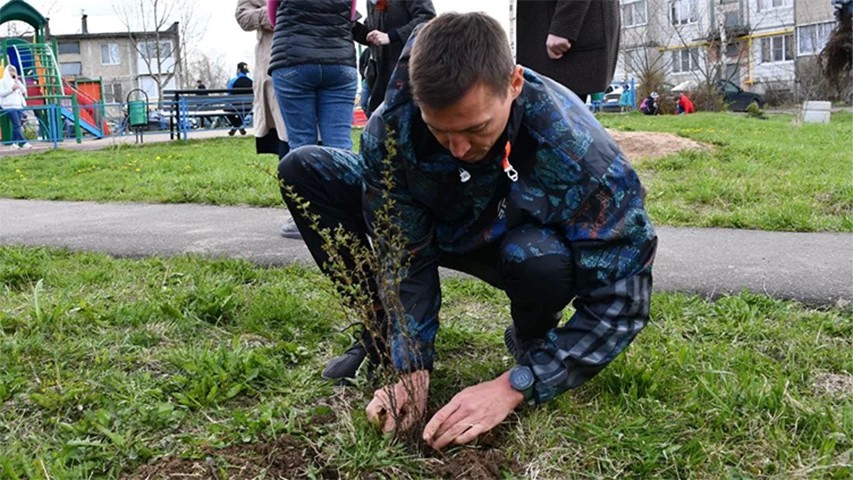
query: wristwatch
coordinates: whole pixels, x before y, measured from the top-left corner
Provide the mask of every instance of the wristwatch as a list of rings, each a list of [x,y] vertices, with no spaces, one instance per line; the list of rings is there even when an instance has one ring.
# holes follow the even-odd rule
[[[509,379],[510,384],[513,389],[523,394],[524,400],[526,403],[530,404],[534,403],[534,389],[535,379],[531,367],[524,365],[516,365],[510,370]]]

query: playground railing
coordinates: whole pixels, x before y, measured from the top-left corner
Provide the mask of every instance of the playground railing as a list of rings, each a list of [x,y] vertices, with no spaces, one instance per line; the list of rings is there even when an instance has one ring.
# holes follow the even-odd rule
[[[59,144],[64,139],[63,122],[60,105],[39,105],[22,108],[23,115],[21,129],[26,140],[30,143],[50,143],[55,150]],[[5,147],[13,144],[11,119],[8,110],[0,110],[0,124],[2,124],[2,143]]]

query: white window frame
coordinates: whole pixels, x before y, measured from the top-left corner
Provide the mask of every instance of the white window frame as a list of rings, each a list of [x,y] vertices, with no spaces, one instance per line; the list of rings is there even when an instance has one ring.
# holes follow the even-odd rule
[[[786,54],[789,50],[787,43],[789,41],[793,42],[795,38],[794,32],[761,38],[760,47],[760,56],[761,64],[778,64],[792,62],[796,56],[796,51],[794,48],[790,48],[791,54],[791,58],[785,58]],[[781,50],[782,54],[782,60],[776,59],[774,54],[777,50],[777,46],[774,44],[777,39],[782,42]],[[770,59],[766,60],[764,55],[765,51],[765,45],[768,45],[767,50],[769,53]]]
[[[629,27],[634,27],[643,26],[648,24],[648,0],[622,0],[621,10],[622,20],[622,26],[626,28]],[[635,23],[634,22],[638,8],[640,4],[642,5],[643,21]],[[626,11],[631,10],[631,16],[630,14],[631,23],[626,21]]]
[[[790,0],[758,0],[758,11],[768,11],[775,10],[792,7],[794,1]],[[773,3],[777,3],[778,1],[779,5],[773,5]]]
[[[809,56],[819,54],[824,48],[828,42],[832,31],[835,27],[835,22],[822,22],[798,26],[796,34],[797,50],[797,56]],[[803,51],[803,31],[808,29],[814,31],[812,40],[814,48],[810,51]],[[820,33],[821,27],[825,27],[825,37],[821,38]]]
[[[101,65],[121,65],[121,58],[119,44],[114,42],[107,43],[102,43],[99,45],[100,49],[101,59]],[[104,50],[105,46],[108,49],[109,57],[107,62],[104,61]]]
[[[78,61],[72,61],[68,62],[60,62],[60,73],[62,77],[78,77],[82,76],[82,62]],[[77,73],[66,73],[66,69],[72,65],[79,66]]]
[[[698,22],[697,7],[697,0],[671,0],[669,3],[669,18],[671,25],[678,26],[694,24]]]
[[[699,64],[700,56],[699,48],[695,47],[690,48],[685,48],[672,51],[673,58],[672,59],[672,70],[673,74],[677,74],[690,73],[699,70]],[[684,70],[683,65],[686,58],[688,64],[688,68]]]
[[[143,60],[156,60],[156,48],[152,49],[149,45],[153,46],[158,40],[146,40],[139,43],[138,53]],[[169,55],[161,56],[160,61],[170,59],[174,56],[174,45],[171,39],[167,39],[165,40],[160,40],[160,46],[161,54],[164,49],[164,45],[168,45],[168,51]]]

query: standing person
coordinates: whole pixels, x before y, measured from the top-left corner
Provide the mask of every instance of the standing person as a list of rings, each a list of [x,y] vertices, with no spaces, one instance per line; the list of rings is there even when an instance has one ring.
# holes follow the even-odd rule
[[[387,85],[404,46],[416,26],[430,20],[436,16],[435,9],[431,0],[367,0],[367,17],[365,28],[356,32],[355,40],[366,45],[370,45],[371,55],[366,75],[370,92],[367,112],[368,116],[383,102]]]
[[[371,53],[369,48],[364,48],[359,56],[358,67],[361,79],[358,96],[359,106],[366,115],[368,115],[368,109],[370,93],[370,85],[367,79],[368,69],[370,68],[371,58]]]
[[[196,89],[200,91],[208,90],[206,86],[201,79],[197,79],[196,85]],[[206,121],[210,124],[210,120],[208,116],[201,116],[199,120],[200,126],[203,130]],[[201,92],[197,94],[201,96],[205,96],[208,94]]]
[[[26,106],[26,88],[19,78],[16,67],[10,64],[6,66],[3,78],[0,82],[0,106],[8,117],[12,128],[12,143],[10,148],[14,150],[23,148],[27,150],[33,146],[27,141],[22,132],[21,127],[23,110]]]
[[[352,150],[351,130],[357,81],[356,57],[352,31],[356,14],[354,0],[267,0],[267,8],[274,31],[269,71],[273,79],[277,97],[286,125],[291,149],[318,143],[318,129],[324,145]]]
[[[255,66],[256,78],[253,85],[254,101],[254,130],[256,141],[256,154],[277,154],[280,160],[289,152],[290,148],[284,121],[276,95],[273,81],[268,72],[274,31],[267,10],[267,0],[238,0],[235,13],[236,20],[244,31],[257,31],[257,42],[255,48]],[[302,236],[289,216],[280,229],[282,237],[298,239]]]
[[[619,0],[517,0],[516,32],[517,62],[555,80],[572,90],[583,101],[591,94],[605,91],[612,79],[615,70],[619,46],[621,21]]]
[[[505,344],[517,364],[496,378],[462,390],[427,423],[422,438],[434,448],[471,441],[499,424],[522,403],[542,403],[591,379],[621,353],[649,321],[653,262],[658,238],[644,209],[645,189],[619,147],[581,101],[562,85],[513,63],[506,35],[497,21],[484,14],[442,14],[414,33],[392,77],[384,106],[372,115],[362,135],[361,153],[323,147],[310,147],[292,151],[279,165],[282,193],[317,264],[328,273],[330,260],[309,217],[316,215],[319,228],[345,228],[367,248],[371,237],[386,270],[375,272],[377,283],[386,278],[400,296],[380,295],[371,284],[361,285],[389,325],[387,337],[362,334],[362,342],[328,364],[323,376],[336,379],[354,375],[367,350],[387,340],[391,360],[402,381],[376,391],[367,409],[367,418],[387,431],[413,426],[425,412],[441,302],[439,265],[468,272],[505,291],[510,300],[512,325],[505,330]],[[390,194],[403,245],[394,244],[390,253],[374,221]],[[364,268],[345,252],[331,261],[357,269]],[[565,325],[559,326],[560,313],[571,302],[575,312]],[[405,313],[399,319],[382,306],[389,299]],[[297,211],[289,187],[308,205],[307,212]],[[385,145],[393,145],[396,152],[391,158]]]
[[[227,85],[227,89],[252,89],[254,83],[252,79],[249,75],[249,71],[247,63],[243,62],[239,62],[237,68],[237,72],[235,76],[230,79]],[[248,105],[244,104],[235,104],[234,108],[238,110],[239,114],[228,115],[227,117],[232,128],[229,130],[229,136],[233,136],[238,129],[241,135],[246,135],[246,131],[244,125],[244,121]]]
[[[273,30],[267,10],[267,0],[238,0],[235,15],[238,23],[244,31],[257,31],[257,42],[255,48],[255,63],[254,67],[255,77],[253,85],[254,101],[254,131],[256,139],[256,153],[261,154],[275,154],[282,158],[290,151],[285,124],[276,96],[272,79],[268,73],[273,35]]]

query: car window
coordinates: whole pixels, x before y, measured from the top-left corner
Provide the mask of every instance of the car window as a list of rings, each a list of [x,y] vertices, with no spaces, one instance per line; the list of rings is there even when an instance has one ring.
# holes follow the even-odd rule
[[[727,81],[724,84],[724,88],[727,94],[728,93],[738,93],[740,89],[735,85],[731,82]]]

